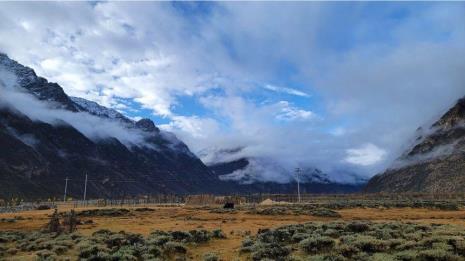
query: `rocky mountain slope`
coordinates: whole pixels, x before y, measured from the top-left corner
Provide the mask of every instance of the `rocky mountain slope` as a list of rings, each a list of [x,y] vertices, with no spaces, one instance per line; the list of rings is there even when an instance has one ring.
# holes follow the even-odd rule
[[[430,127],[426,129],[420,128],[417,131],[417,138],[413,146],[402,155],[395,163],[392,167],[385,172],[374,177],[370,180],[365,188],[365,192],[421,192],[442,193],[465,192],[465,98],[462,98],[436,122]]]
[[[269,168],[284,171],[281,167],[257,158],[246,158],[224,162],[208,167],[181,141],[172,133],[161,131],[149,118],[135,121],[114,110],[82,98],[68,96],[58,84],[49,82],[35,73],[32,69],[22,65],[0,52],[0,198],[20,197],[28,199],[62,197],[66,178],[68,178],[68,195],[74,198],[82,198],[83,194],[85,175],[88,174],[87,198],[103,197],[108,198],[119,198],[130,195],[142,195],[164,193],[188,194],[211,193],[221,194],[242,193],[296,193],[296,185],[294,180],[279,182],[272,180],[263,180],[259,176],[266,176]],[[325,175],[316,169],[305,171],[302,176],[302,192],[317,193],[333,193],[358,191],[361,185],[339,184],[329,181]],[[254,165],[253,172],[248,171]]]
[[[160,131],[150,119],[144,119],[136,122],[117,112],[81,98],[69,97],[58,84],[49,82],[45,79],[37,76],[33,70],[14,61],[4,54],[0,55],[0,197],[10,197],[15,196],[31,198],[62,197],[66,177],[70,179],[68,183],[68,195],[80,198],[83,194],[85,173],[89,179],[87,191],[89,197],[119,197],[130,194],[183,193],[227,193],[229,188],[223,183],[193,154],[189,150],[187,146],[170,133]]]

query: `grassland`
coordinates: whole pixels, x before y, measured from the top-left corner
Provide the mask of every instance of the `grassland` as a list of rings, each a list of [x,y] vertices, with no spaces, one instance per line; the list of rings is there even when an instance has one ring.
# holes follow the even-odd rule
[[[348,207],[324,204],[310,205],[281,204],[268,206],[256,205],[242,205],[234,210],[225,210],[218,206],[181,206],[171,207],[147,206],[143,208],[125,207],[121,210],[109,208],[75,208],[80,223],[76,232],[58,234],[40,232],[49,221],[53,210],[37,210],[18,213],[0,214],[0,259],[9,260],[214,260],[465,260],[465,211],[462,206],[454,207],[396,206],[363,206],[348,203]],[[58,210],[64,214],[70,210],[60,205]]]

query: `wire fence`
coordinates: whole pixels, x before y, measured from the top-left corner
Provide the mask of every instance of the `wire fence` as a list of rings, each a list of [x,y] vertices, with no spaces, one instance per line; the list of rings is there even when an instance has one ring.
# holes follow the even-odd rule
[[[33,210],[60,208],[111,207],[146,207],[151,206],[164,207],[181,206],[193,197],[223,199],[214,201],[197,201],[197,205],[220,204],[217,202],[224,202],[226,198],[239,198],[238,202],[242,204],[258,204],[266,200],[278,202],[310,204],[315,204],[323,202],[346,202],[363,201],[380,202],[384,201],[395,202],[413,202],[417,201],[440,202],[455,202],[465,207],[465,193],[445,193],[441,194],[421,193],[405,193],[389,194],[385,193],[369,194],[300,194],[300,202],[297,194],[271,194],[257,193],[255,194],[242,194],[223,196],[205,194],[203,195],[186,195],[162,194],[139,197],[116,199],[99,199],[81,200],[53,201],[49,200],[45,201],[27,202],[15,200],[6,201],[0,199],[0,213],[12,213]]]

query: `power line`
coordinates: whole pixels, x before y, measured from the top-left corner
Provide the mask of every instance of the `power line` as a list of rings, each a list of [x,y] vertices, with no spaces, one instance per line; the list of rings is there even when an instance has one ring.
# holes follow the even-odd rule
[[[83,198],[85,202],[86,199],[87,186],[87,182],[88,180],[87,179],[88,177],[86,173],[85,178],[84,193],[84,197]]]
[[[299,175],[301,170],[300,168],[296,168],[295,170],[296,174],[297,184],[298,197],[298,201],[299,203],[301,202],[300,187],[300,175]]]
[[[66,176],[65,183],[64,198],[63,202],[64,201],[65,203],[66,199],[67,192],[68,180],[69,180]]]

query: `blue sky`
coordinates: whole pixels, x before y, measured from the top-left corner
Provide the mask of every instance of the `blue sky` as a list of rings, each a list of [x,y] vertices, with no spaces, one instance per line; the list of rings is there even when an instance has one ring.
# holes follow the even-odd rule
[[[234,157],[254,157],[272,160],[289,169],[299,166],[313,166],[323,169],[337,179],[345,179],[340,169],[369,177],[389,166],[410,141],[416,128],[429,122],[465,94],[464,60],[465,48],[465,3],[375,2],[132,2],[43,2],[39,3],[0,3],[0,50],[22,63],[34,68],[38,74],[59,83],[68,94],[85,98],[119,110],[132,118],[152,118],[160,128],[176,133],[195,152],[237,147],[246,148]]]

